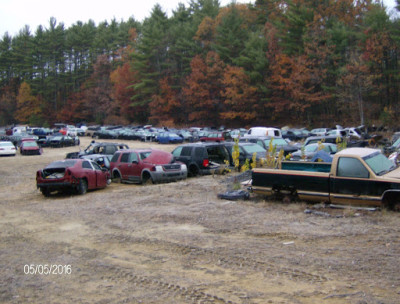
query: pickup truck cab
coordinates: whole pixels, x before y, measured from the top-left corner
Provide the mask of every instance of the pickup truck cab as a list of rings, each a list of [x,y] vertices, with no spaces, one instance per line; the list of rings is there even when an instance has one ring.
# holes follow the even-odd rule
[[[291,198],[298,198],[305,201],[320,202],[328,202],[334,204],[339,204],[367,206],[381,206],[390,209],[400,210],[400,170],[378,150],[369,148],[347,148],[334,155],[332,163],[282,162],[282,169],[269,169],[257,168],[252,170],[252,184],[251,188],[254,193],[271,195],[278,194]]]

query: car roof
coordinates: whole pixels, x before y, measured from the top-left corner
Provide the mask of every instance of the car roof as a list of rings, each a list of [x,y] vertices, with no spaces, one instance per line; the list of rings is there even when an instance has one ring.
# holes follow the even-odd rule
[[[101,142],[92,142],[91,145],[98,146],[103,146],[112,145],[121,146],[119,145],[127,146],[127,144],[121,143],[117,143]]]
[[[267,136],[253,136],[251,137],[242,137],[239,139],[250,140],[259,139],[263,140],[275,138],[273,139],[281,139],[281,137]]]
[[[333,135],[331,135],[327,136],[321,135],[323,136],[311,136],[306,138],[309,139],[319,139],[330,138],[328,139],[332,138],[336,138],[341,136]]]
[[[215,142],[197,142],[195,143],[189,143],[181,145],[178,147],[183,147],[183,146],[187,147],[189,146],[198,147],[215,146],[222,146],[223,144]]]
[[[239,142],[238,145],[241,146],[246,146],[253,145],[251,146],[258,145],[257,143],[249,142]],[[235,142],[226,142],[222,144],[225,145],[233,145],[231,146],[235,145]]]
[[[336,144],[330,143],[321,143],[322,144],[320,145],[332,146],[336,146]],[[315,146],[320,144],[320,143],[312,143],[305,145],[307,146],[311,146],[315,145]]]
[[[350,155],[354,156],[355,155],[360,157],[364,157],[369,155],[373,153],[380,152],[380,150],[379,149],[367,148],[353,147],[355,148],[348,148],[341,151],[337,153],[337,155],[346,156],[350,156]]]

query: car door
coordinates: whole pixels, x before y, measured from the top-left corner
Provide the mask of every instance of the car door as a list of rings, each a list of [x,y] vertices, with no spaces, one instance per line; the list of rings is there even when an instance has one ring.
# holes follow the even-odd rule
[[[121,156],[120,161],[118,165],[118,169],[119,169],[121,173],[122,179],[127,180],[134,182],[139,182],[140,180],[140,173],[141,173],[139,164],[139,160],[137,155],[136,152],[124,152]]]
[[[141,161],[138,156],[136,152],[132,152],[130,153],[129,162],[130,162],[127,167],[127,169],[128,179],[134,182],[140,182],[141,180],[141,176],[142,166]]]
[[[88,189],[92,189],[96,188],[97,183],[97,179],[95,171],[91,164],[92,163],[87,160],[86,160],[82,162],[82,169],[84,174],[83,175],[87,178],[88,184]]]
[[[120,159],[117,165],[117,167],[121,174],[121,178],[125,180],[129,179],[128,178],[131,165],[130,157],[131,153],[129,152],[124,152],[126,153],[121,153]]]
[[[107,183],[107,172],[102,170],[102,169],[97,163],[93,162],[91,162],[92,165],[95,173],[96,179],[96,185],[99,189],[100,188],[106,187]]]
[[[179,146],[181,147],[177,147],[172,153],[175,159],[175,161],[179,161],[184,163],[188,166],[190,165],[193,160],[192,157],[192,147],[188,146]]]
[[[375,201],[380,200],[380,195],[376,194],[376,189],[378,189],[380,183],[369,178],[371,173],[358,159],[350,157],[339,157],[337,165],[337,171],[336,176],[330,176],[330,200],[332,203],[345,204],[368,204],[368,200],[372,205]]]

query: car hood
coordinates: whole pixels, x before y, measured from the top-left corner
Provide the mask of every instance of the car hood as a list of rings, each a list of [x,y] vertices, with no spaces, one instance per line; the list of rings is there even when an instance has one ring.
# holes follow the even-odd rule
[[[387,173],[383,175],[383,177],[388,178],[393,178],[400,179],[400,167]]]
[[[145,159],[143,161],[148,163],[157,164],[170,164],[173,158],[172,154],[168,152],[157,150],[153,150],[151,154]]]

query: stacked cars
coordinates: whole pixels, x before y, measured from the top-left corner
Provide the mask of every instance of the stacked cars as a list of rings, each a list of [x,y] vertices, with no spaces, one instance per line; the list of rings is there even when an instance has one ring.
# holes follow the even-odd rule
[[[282,129],[271,127],[254,127],[247,130],[237,129],[232,132],[226,129],[206,128],[174,129],[165,127],[161,128],[155,128],[150,126],[132,127],[115,126],[111,127],[98,127],[85,129],[89,136],[112,138],[170,144],[176,145],[171,152],[162,151],[157,149],[133,149],[123,143],[116,143],[92,141],[88,147],[79,151],[68,153],[65,160],[54,163],[37,172],[37,186],[46,197],[55,191],[64,192],[84,193],[88,190],[104,188],[110,180],[117,182],[146,184],[153,183],[178,181],[193,176],[226,172],[237,164],[237,159],[231,156],[237,141],[239,150],[238,157],[240,167],[247,168],[255,158],[258,163],[264,163],[264,158],[269,160],[283,156],[286,160],[301,162],[311,161],[322,162],[330,162],[333,156],[338,150],[336,143],[339,133],[342,141],[350,142],[350,137],[341,128],[333,129],[339,131],[337,135],[328,136],[325,129],[317,130],[310,133],[301,129]],[[76,138],[67,143],[67,135],[48,135],[47,139],[60,139],[57,144],[52,144],[48,141],[48,146],[61,147],[77,144]],[[36,140],[24,138],[19,138],[21,154],[30,153],[27,147]],[[300,130],[301,134],[320,135],[299,140]],[[170,148],[163,146],[163,151]]]

